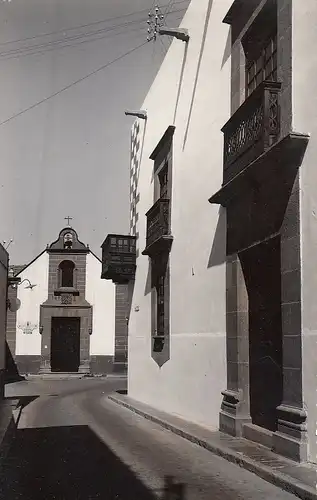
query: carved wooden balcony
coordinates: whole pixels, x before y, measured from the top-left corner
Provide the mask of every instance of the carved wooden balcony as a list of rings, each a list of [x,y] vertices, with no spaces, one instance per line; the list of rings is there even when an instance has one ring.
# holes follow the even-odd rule
[[[156,201],[156,202],[146,214],[147,220],[146,247],[142,253],[142,254],[151,256],[159,253],[163,251],[169,251],[173,240],[172,236],[170,233],[169,212],[170,200],[161,198]]]
[[[134,279],[136,267],[136,237],[129,235],[121,235],[109,234],[104,242],[102,246],[102,271],[101,278],[111,280],[115,283],[126,283],[133,279]]]
[[[224,165],[223,184],[227,183],[244,169],[249,164],[261,155],[278,140],[280,131],[280,120],[279,97],[281,86],[281,82],[271,82],[265,81],[257,87],[232,116],[222,129],[224,136]]]

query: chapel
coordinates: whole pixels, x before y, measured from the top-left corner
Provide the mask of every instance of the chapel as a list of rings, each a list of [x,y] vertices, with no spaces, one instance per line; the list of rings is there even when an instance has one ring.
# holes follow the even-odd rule
[[[20,307],[15,311],[8,310],[7,319],[7,343],[10,356],[14,361],[20,374],[73,373],[103,375],[113,371],[115,340],[115,299],[116,291],[115,284],[101,279],[101,260],[90,250],[89,246],[80,241],[75,230],[69,225],[61,230],[57,239],[50,244],[26,266],[10,266],[10,273],[19,279],[19,283],[8,287],[8,299],[19,303]]]

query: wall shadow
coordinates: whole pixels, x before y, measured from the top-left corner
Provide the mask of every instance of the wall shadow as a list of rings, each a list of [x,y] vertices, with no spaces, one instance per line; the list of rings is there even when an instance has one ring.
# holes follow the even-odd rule
[[[35,395],[33,396],[19,396],[15,397],[13,396],[4,398],[4,401],[8,402],[12,401],[13,403],[17,400],[18,400],[18,404],[16,406],[12,406],[12,409],[19,410],[17,420],[15,420],[13,425],[17,430],[22,413],[23,409],[38,398],[40,397],[39,395]],[[1,495],[0,498],[2,498]],[[16,434],[16,429],[15,432]],[[1,494],[1,489],[0,492]]]
[[[18,369],[8,344],[6,340],[5,345],[5,366],[4,383],[6,384],[13,383],[25,380],[25,377],[21,376]]]
[[[222,69],[231,55],[232,49],[232,30],[231,25],[228,32],[228,34],[226,44],[224,52],[222,61],[221,68]]]
[[[187,58],[188,50],[188,43],[186,43],[185,48],[182,65],[180,74],[180,78],[179,83],[177,95],[175,107],[173,119],[173,125],[175,125],[175,122],[178,108],[180,97],[182,86],[184,75],[185,67]]]
[[[152,267],[151,260],[152,259],[148,258],[148,269],[146,281],[145,285],[144,296],[148,295],[152,290]]]
[[[36,498],[48,500],[59,499],[93,500],[97,499],[118,500],[153,500],[158,497],[144,485],[136,476],[96,435],[88,426],[68,426],[66,427],[19,429],[16,434],[16,438],[3,465],[3,472],[0,478],[0,498],[32,500]],[[184,489],[177,485],[183,496],[175,496],[177,486],[171,478],[166,478],[161,497],[165,499],[175,498],[184,499]]]
[[[145,138],[147,126],[147,119],[146,119],[144,124],[143,131],[141,139],[141,148],[137,171],[136,186],[136,195],[135,206],[136,204],[136,207],[140,200],[139,182],[140,174],[140,166],[142,165],[144,146]],[[135,214],[138,214],[137,210]]]
[[[183,144],[183,150],[185,149],[191,118],[194,103],[195,99],[198,81],[200,70],[202,59],[204,51],[206,40],[208,28],[210,16],[213,3],[213,0],[209,0],[208,4],[203,33],[201,47],[199,55],[198,62],[195,79],[191,102],[190,107],[185,133]]]
[[[211,250],[208,262],[207,268],[218,266],[224,264],[226,261],[226,250],[227,230],[227,226],[226,209],[220,205],[219,211],[219,215],[215,233]]]
[[[35,400],[41,396],[38,395],[34,395],[30,396],[13,396],[5,397],[6,402],[7,401],[14,400],[18,400],[17,408],[21,408],[22,410],[31,403]]]

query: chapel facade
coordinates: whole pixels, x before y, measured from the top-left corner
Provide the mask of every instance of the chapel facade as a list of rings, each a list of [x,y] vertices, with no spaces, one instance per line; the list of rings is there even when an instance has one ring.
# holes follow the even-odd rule
[[[9,348],[20,373],[50,373],[54,372],[92,374],[106,374],[113,369],[115,327],[115,287],[112,283],[100,281],[101,262],[91,251],[88,246],[80,241],[76,231],[70,227],[65,227],[60,232],[58,238],[29,264],[14,274],[20,278],[20,284],[9,288],[9,298],[17,298],[21,301],[20,309],[15,312],[8,312],[7,329],[7,340]]]

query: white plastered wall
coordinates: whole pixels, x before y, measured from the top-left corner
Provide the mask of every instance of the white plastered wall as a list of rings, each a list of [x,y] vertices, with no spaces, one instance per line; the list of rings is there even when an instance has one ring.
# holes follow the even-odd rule
[[[32,285],[37,285],[32,289],[26,288],[30,283],[26,282],[18,286],[17,297],[21,302],[21,308],[17,311],[16,332],[16,355],[41,355],[41,336],[39,332],[40,310],[40,305],[47,299],[48,293],[48,273],[49,257],[47,252],[44,252],[32,263],[23,271],[19,275],[21,282],[25,279],[28,279]],[[23,333],[23,329],[27,326],[28,321],[34,328],[33,332],[30,334]]]
[[[90,355],[114,355],[115,327],[115,285],[110,281],[101,279],[101,262],[91,253],[87,255],[86,270],[86,299],[93,307],[93,324],[92,333],[90,337]]]
[[[145,247],[146,219],[145,214],[153,203],[153,163],[149,157],[169,125],[176,125],[173,148],[172,232],[174,239],[171,253],[170,350],[170,359],[160,368],[151,357],[151,295],[149,291],[148,258],[141,255],[138,259],[135,285],[129,325],[129,366],[128,389],[131,397],[163,410],[212,427],[217,427],[221,400],[221,391],[226,387],[225,244],[226,225],[225,214],[219,207],[208,203],[208,198],[220,188],[222,180],[223,142],[221,128],[230,116],[230,47],[229,28],[221,22],[231,4],[232,0],[192,1],[180,27],[188,28],[190,36],[179,97],[175,123],[173,123],[181,72],[186,46],[182,41],[174,40],[142,107],[147,110],[148,116],[139,181],[140,201],[138,205],[139,217],[138,226],[140,251]]]

